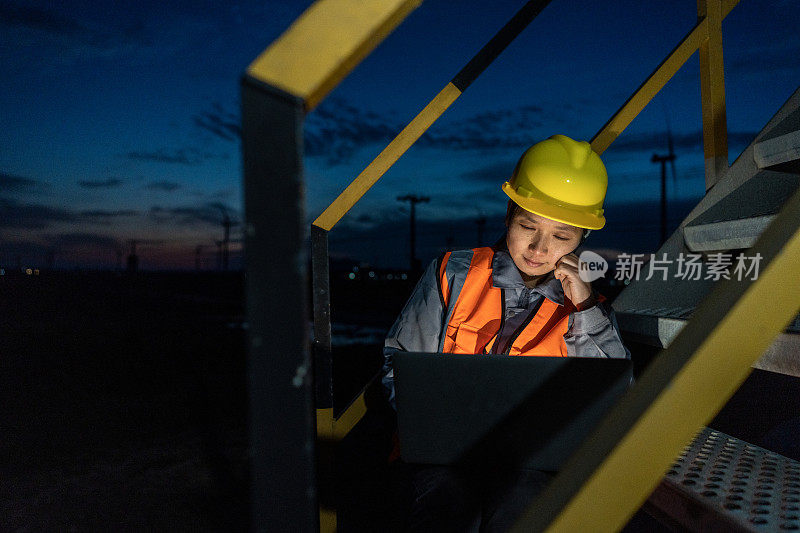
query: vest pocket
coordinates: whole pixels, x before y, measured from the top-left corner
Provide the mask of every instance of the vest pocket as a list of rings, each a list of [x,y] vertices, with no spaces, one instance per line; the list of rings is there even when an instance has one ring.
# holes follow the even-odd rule
[[[462,323],[457,326],[448,325],[447,334],[453,341],[453,348],[452,353],[467,354],[481,354],[488,343],[492,338],[496,332],[496,328],[491,327],[491,323],[479,328],[467,323]]]

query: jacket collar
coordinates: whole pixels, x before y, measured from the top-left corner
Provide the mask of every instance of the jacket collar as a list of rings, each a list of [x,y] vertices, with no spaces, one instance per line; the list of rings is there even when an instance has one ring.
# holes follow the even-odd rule
[[[504,289],[527,289],[518,269],[514,263],[503,242],[502,247],[495,247],[495,253],[492,260],[492,271],[493,286]],[[558,305],[564,305],[564,297],[563,288],[560,281],[555,278],[552,271],[547,274],[543,281],[530,290],[537,292]]]

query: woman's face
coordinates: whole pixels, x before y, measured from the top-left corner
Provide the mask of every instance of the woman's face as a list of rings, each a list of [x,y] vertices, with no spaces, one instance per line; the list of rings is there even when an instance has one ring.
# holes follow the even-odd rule
[[[524,281],[528,281],[534,277],[543,275],[555,269],[556,263],[559,259],[575,250],[579,244],[583,233],[581,228],[558,222],[529,212],[519,208],[508,223],[507,246],[514,263],[521,272]]]

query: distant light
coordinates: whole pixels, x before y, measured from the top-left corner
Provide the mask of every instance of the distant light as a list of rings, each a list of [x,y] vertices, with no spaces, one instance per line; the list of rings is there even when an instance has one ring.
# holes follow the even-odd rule
[[[40,274],[40,270],[38,269],[34,269],[34,275],[38,276]]]
[[[356,276],[355,277],[355,273],[352,272],[348,274],[348,278],[351,280],[354,280]]]
[[[375,273],[374,271],[370,271],[369,273],[369,277],[371,278],[375,278]]]
[[[27,268],[26,270],[25,268],[25,273],[28,275],[32,275],[33,271],[31,268]]]
[[[358,266],[354,266],[353,268],[353,272],[357,272],[359,271],[359,267]]]
[[[405,280],[407,279],[407,274],[403,273],[401,276],[402,279]]]
[[[5,270],[2,268],[0,268],[0,276],[4,276],[5,274]]]
[[[387,277],[388,280],[392,280],[393,279],[393,275],[392,274],[388,274]]]

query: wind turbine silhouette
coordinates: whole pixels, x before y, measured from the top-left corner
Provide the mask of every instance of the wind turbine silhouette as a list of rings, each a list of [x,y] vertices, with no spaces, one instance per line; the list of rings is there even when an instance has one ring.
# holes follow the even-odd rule
[[[228,271],[229,259],[229,254],[230,232],[232,226],[238,225],[238,221],[232,220],[226,207],[220,203],[212,205],[221,212],[222,218],[221,224],[223,228],[223,241],[215,241],[218,248],[218,252],[219,268],[224,271]]]
[[[675,162],[676,156],[674,152],[674,143],[668,114],[665,112],[668,142],[668,155],[662,156],[655,154],[651,157],[651,162],[661,164],[661,185],[660,208],[660,244],[663,244],[667,238],[667,201],[666,178],[666,163],[669,162],[671,166],[673,182],[673,190],[675,190],[677,181]]]

